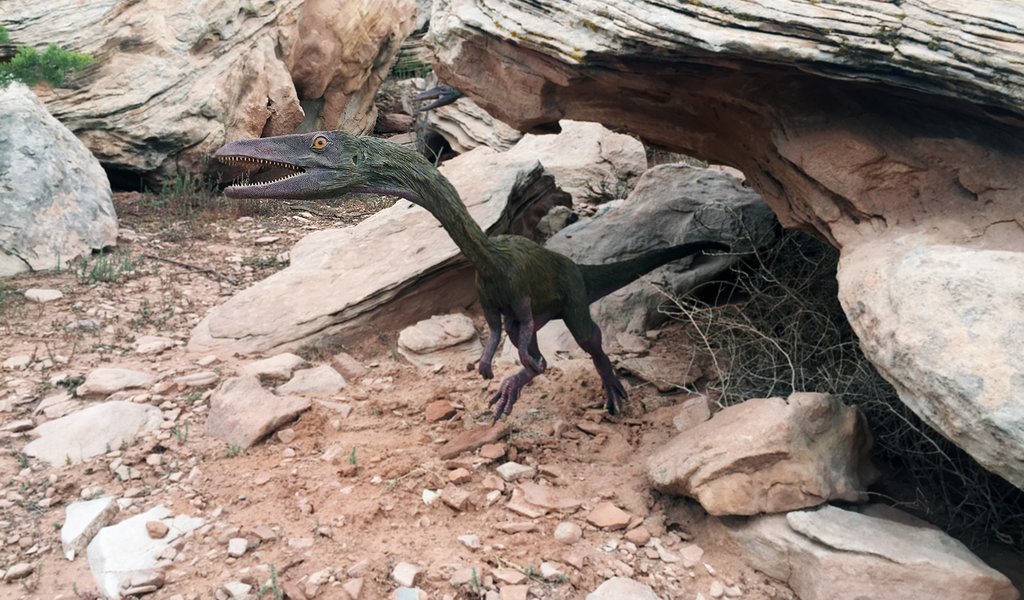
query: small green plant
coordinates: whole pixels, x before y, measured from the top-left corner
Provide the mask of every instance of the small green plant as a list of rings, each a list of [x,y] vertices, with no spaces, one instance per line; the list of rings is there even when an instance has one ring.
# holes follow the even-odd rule
[[[353,466],[357,466],[357,450],[355,446],[351,450],[348,460],[348,464]]]
[[[269,591],[273,600],[283,600],[283,593],[278,583],[275,564],[271,563],[270,568],[270,581],[267,583],[260,586],[258,590],[258,598],[262,599]]]
[[[16,456],[20,467],[23,469],[29,467],[28,456],[23,452],[18,452]]]
[[[117,251],[111,254],[101,250],[95,257],[83,257],[79,264],[78,275],[79,279],[88,283],[104,282],[108,283],[118,281],[127,275],[135,272],[136,267],[131,255],[127,252]]]
[[[477,570],[475,566],[471,569],[471,578],[468,584],[468,589],[471,593],[475,595],[479,595],[482,593],[483,589],[479,579]]]
[[[175,426],[175,438],[179,444],[183,444],[187,442],[189,435],[189,421],[185,421],[182,425]]]
[[[0,44],[10,44],[10,37],[8,32],[4,26],[0,25]]]
[[[244,449],[240,445],[234,444],[230,444],[226,450],[226,458],[233,458],[240,455]]]
[[[53,87],[61,86],[70,72],[77,71],[97,62],[89,55],[61,49],[54,44],[50,44],[42,53],[31,46],[19,46],[13,59],[5,64],[0,64],[0,85],[5,85],[13,81],[19,81],[28,85],[34,85],[43,80]]]

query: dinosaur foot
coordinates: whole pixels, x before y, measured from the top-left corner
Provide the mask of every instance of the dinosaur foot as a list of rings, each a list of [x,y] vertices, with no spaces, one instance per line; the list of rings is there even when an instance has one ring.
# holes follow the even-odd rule
[[[605,381],[604,385],[606,396],[605,408],[609,414],[613,415],[620,414],[628,397],[628,395],[620,380],[616,377]]]
[[[490,362],[486,363],[482,361],[479,363],[478,370],[479,374],[485,379],[493,379],[493,373],[492,366]]]
[[[493,419],[495,423],[504,415],[510,415],[513,407],[516,402],[525,383],[519,375],[514,375],[503,380],[498,392],[493,395],[488,404],[493,406]]]

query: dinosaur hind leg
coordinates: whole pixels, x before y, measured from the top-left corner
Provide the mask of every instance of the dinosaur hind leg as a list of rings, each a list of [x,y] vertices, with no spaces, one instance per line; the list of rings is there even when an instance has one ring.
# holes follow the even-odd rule
[[[581,319],[574,323],[566,322],[578,345],[591,356],[594,365],[602,381],[606,397],[605,407],[609,414],[617,414],[621,412],[624,403],[628,396],[623,385],[615,372],[609,358],[602,348],[602,334],[599,326],[590,319],[588,315],[584,324]]]
[[[525,344],[533,363],[542,367],[539,371],[526,366],[513,375],[503,380],[498,391],[490,399],[489,404],[494,407],[493,416],[495,422],[503,416],[510,414],[523,388],[538,375],[542,372],[545,361],[539,350],[536,339],[531,327],[530,329],[521,328],[519,323],[511,319],[506,319],[506,331],[513,341],[519,340],[521,335],[529,335],[531,339]]]

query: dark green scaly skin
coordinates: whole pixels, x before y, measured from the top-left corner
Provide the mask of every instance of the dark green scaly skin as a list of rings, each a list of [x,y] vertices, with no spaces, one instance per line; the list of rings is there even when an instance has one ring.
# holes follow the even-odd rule
[[[491,400],[495,420],[510,413],[524,386],[546,369],[546,363],[538,348],[535,332],[550,320],[562,318],[576,341],[591,357],[604,385],[607,410],[613,414],[620,411],[627,395],[602,347],[601,330],[590,317],[589,304],[661,265],[704,250],[727,250],[728,246],[715,242],[698,242],[653,251],[631,260],[609,265],[578,265],[563,255],[550,251],[526,238],[512,235],[488,236],[472,218],[451,183],[417,152],[384,140],[336,131],[282,136],[233,142],[219,149],[215,156],[224,163],[270,165],[295,171],[293,175],[268,183],[229,186],[224,192],[228,197],[260,199],[318,199],[338,197],[349,192],[375,192],[403,197],[419,205],[435,216],[477,271],[477,289],[490,333],[478,369],[487,380],[493,377],[492,362],[500,340],[502,325],[516,346],[523,369],[503,381]]]

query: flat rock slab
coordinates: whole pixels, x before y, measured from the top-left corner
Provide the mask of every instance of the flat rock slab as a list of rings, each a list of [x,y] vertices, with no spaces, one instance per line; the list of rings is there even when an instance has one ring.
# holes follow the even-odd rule
[[[606,501],[597,504],[591,512],[586,517],[587,522],[601,529],[616,530],[625,528],[631,520],[630,514],[624,511],[611,502]]]
[[[914,524],[915,518],[890,508],[876,512],[878,516],[825,506],[815,510],[792,511],[784,515],[770,515],[749,519],[730,518],[722,520],[730,534],[742,548],[747,562],[754,568],[787,583],[802,600],[854,600],[862,598],[884,598],[888,600],[918,600],[924,598],[945,598],[1015,600],[1019,595],[1005,576],[986,565],[959,542],[927,524]]]
[[[58,290],[52,289],[43,289],[35,288],[33,289],[29,289],[24,292],[24,296],[28,300],[39,303],[46,303],[58,300],[64,297],[63,293]]]
[[[129,441],[147,432],[157,429],[163,421],[162,411],[153,406],[123,401],[112,401],[94,405],[60,418],[41,424],[32,433],[39,437],[24,447],[25,454],[48,462],[53,465],[65,465],[68,461],[75,463],[103,454],[121,446],[122,442]]]
[[[423,369],[433,369],[446,364],[462,365],[479,361],[482,349],[474,323],[467,315],[457,313],[444,315],[435,315],[402,330],[398,338],[398,352],[412,364]]]
[[[290,380],[276,389],[278,394],[313,395],[327,396],[335,394],[346,387],[347,383],[343,376],[329,365],[321,365],[313,368],[297,370]]]
[[[175,341],[170,338],[159,336],[154,336],[144,335],[135,339],[133,346],[137,354],[157,354],[165,350],[175,346]]]
[[[460,434],[440,448],[439,454],[442,459],[450,459],[464,452],[471,451],[481,447],[486,444],[491,444],[507,436],[510,431],[510,426],[506,423],[498,423],[491,426],[482,425],[475,427]]]
[[[87,501],[77,502],[68,505],[65,510],[65,519],[60,531],[62,549],[66,558],[71,560],[84,551],[91,540],[99,530],[108,524],[117,513],[118,509],[114,496],[109,496]]]
[[[261,378],[285,380],[289,379],[295,370],[303,367],[307,364],[306,360],[292,353],[282,353],[270,357],[254,361],[240,368],[240,374],[257,376]]]
[[[632,579],[623,577],[614,577],[607,580],[592,592],[586,596],[586,600],[662,600],[651,587]]]
[[[663,492],[695,497],[709,513],[717,515],[749,515],[764,512],[777,512],[815,506],[829,500],[864,501],[866,487],[878,476],[870,461],[871,438],[863,417],[856,408],[846,406],[826,394],[794,393],[786,400],[779,398],[753,399],[721,410],[714,417],[679,434],[648,459],[648,476],[654,487]]]
[[[680,390],[685,388],[699,379],[703,376],[702,369],[684,356],[676,356],[671,358],[662,356],[645,356],[626,359],[619,362],[618,366],[626,371],[655,386],[659,392],[666,393]]]
[[[311,401],[306,398],[291,396],[280,397],[264,389],[255,376],[249,375],[226,379],[213,393],[205,430],[208,434],[229,444],[247,448],[264,438],[282,425],[292,420],[311,406]]]
[[[158,577],[157,566],[159,555],[178,538],[203,525],[203,519],[181,515],[172,518],[170,509],[159,505],[146,512],[127,519],[115,525],[101,529],[88,546],[87,555],[93,577],[101,591],[108,598],[121,598],[124,591],[123,585]],[[159,539],[150,537],[145,523],[158,520],[168,526],[168,534]]]
[[[570,495],[563,489],[538,484],[530,481],[519,483],[519,487],[523,494],[523,499],[528,503],[551,510],[562,511],[574,511],[582,505],[583,501]]]
[[[148,388],[154,381],[154,377],[148,373],[132,369],[113,367],[100,367],[93,370],[87,374],[85,380],[76,390],[76,395],[80,396],[101,395],[108,395],[121,390],[136,388]]]

